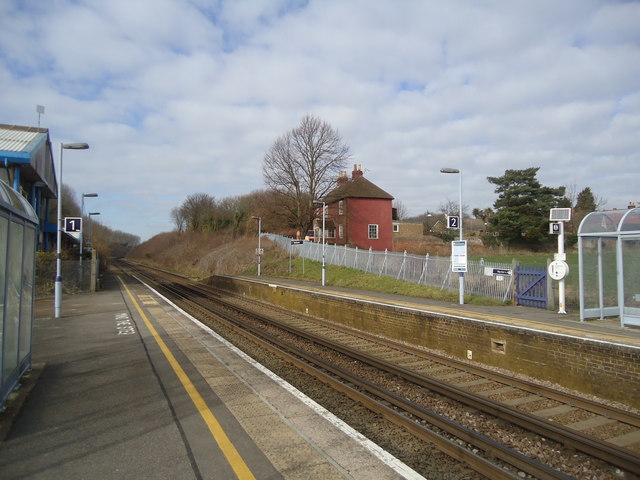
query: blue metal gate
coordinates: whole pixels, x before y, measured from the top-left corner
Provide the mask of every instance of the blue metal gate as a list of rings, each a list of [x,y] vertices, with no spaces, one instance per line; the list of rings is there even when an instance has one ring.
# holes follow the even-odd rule
[[[526,306],[541,308],[547,308],[548,303],[547,290],[547,271],[545,267],[535,266],[529,266],[517,265],[515,271],[515,288],[516,304]]]

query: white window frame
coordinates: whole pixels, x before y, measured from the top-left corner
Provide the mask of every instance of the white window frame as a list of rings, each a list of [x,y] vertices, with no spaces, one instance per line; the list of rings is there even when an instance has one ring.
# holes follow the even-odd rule
[[[338,205],[338,215],[343,215],[344,210],[343,207],[343,200],[339,200]]]
[[[368,239],[378,239],[379,237],[379,225],[377,224],[369,224],[368,227]],[[373,234],[374,236],[371,235]]]
[[[339,224],[338,228],[339,236],[340,239],[344,238],[344,228],[343,224]]]
[[[394,233],[398,233],[399,231],[399,224],[395,223],[393,225],[393,231]]]

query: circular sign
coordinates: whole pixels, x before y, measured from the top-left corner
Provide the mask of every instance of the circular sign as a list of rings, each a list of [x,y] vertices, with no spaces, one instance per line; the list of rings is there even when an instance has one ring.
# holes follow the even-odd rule
[[[561,280],[567,276],[569,272],[569,267],[567,263],[563,261],[557,261],[557,260],[550,263],[548,268],[548,272],[550,277],[555,280]]]

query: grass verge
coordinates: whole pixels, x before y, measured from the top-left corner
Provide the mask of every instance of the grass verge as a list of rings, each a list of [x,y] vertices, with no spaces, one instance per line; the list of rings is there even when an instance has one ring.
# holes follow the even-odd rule
[[[395,279],[341,266],[327,265],[325,272],[325,283],[332,286],[424,298],[453,303],[458,303],[460,294],[456,291],[442,290],[436,287],[421,285]],[[275,249],[266,251],[262,260],[261,271],[262,275],[278,278],[306,281],[320,284],[322,277],[322,267],[321,262],[299,258],[292,259],[290,267],[289,258],[284,252]],[[505,305],[505,303],[489,298],[466,294],[464,303],[487,306],[494,306]],[[256,275],[256,267],[254,266],[244,271],[245,275]]]

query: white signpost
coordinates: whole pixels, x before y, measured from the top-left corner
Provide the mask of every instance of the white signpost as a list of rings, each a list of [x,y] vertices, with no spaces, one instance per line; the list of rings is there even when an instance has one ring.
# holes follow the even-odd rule
[[[564,250],[564,222],[571,220],[571,208],[554,208],[550,210],[550,219],[553,223],[550,224],[550,233],[554,234],[558,234],[558,253],[554,254],[554,261],[548,266],[548,273],[551,278],[558,281],[559,301],[559,314],[566,314],[565,305],[565,278],[569,272],[569,268],[566,262],[566,254]]]

